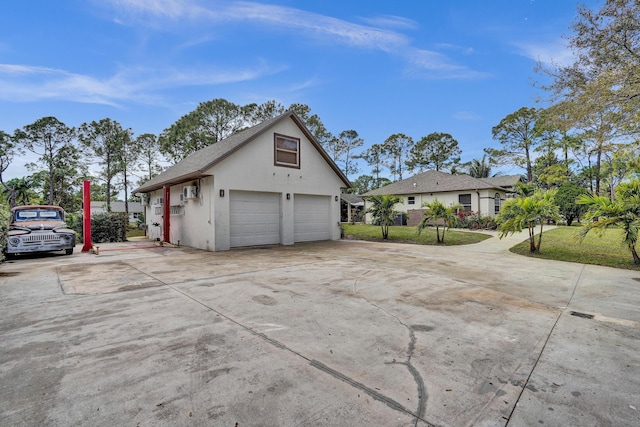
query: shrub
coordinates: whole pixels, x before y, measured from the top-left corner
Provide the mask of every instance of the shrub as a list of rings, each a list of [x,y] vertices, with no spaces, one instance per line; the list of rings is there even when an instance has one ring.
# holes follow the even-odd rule
[[[126,235],[129,223],[127,213],[96,213],[91,216],[91,235],[93,243],[112,242],[119,242],[126,241]],[[83,227],[83,219],[82,215],[78,215],[76,219],[74,229],[78,233],[79,241],[84,242]]]
[[[483,229],[484,230],[497,230],[497,224],[495,219],[489,216],[484,216],[477,213],[473,211],[462,211],[457,214],[458,218],[458,228],[467,228],[473,230]]]
[[[0,262],[4,260],[4,250],[6,246],[7,242],[7,234],[9,225],[10,215],[7,205],[0,205]]]

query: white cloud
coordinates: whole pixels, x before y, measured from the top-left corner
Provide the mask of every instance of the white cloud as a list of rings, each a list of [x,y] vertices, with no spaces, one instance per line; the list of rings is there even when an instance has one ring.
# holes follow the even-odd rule
[[[265,25],[281,30],[294,30],[313,38],[320,38],[335,43],[360,48],[378,50],[401,57],[425,76],[424,72],[441,71],[445,74],[434,75],[428,74],[429,77],[443,78],[476,78],[483,75],[460,65],[456,65],[445,55],[412,46],[410,38],[399,32],[381,27],[402,28],[414,28],[417,24],[410,19],[394,16],[383,16],[366,20],[370,25],[363,25],[295,8],[246,1],[218,2],[201,6],[193,0],[180,1],[176,0],[163,0],[164,7],[158,6],[154,0],[111,0],[112,4],[127,15],[125,19],[144,20],[137,22],[154,26],[153,22],[148,21],[149,15],[176,20],[183,26],[185,19],[206,24],[225,22],[253,22]]]
[[[256,79],[264,75],[279,72],[283,67],[271,69],[265,64],[259,64],[252,68],[219,70],[214,68],[191,69],[187,71],[175,69],[164,69],[160,72],[143,68],[124,69],[109,77],[102,79],[95,77],[52,68],[15,64],[0,64],[0,99],[23,102],[52,99],[117,106],[124,101],[132,101],[142,103],[158,103],[158,96],[149,94],[165,88],[205,85],[215,85]]]
[[[383,15],[376,17],[365,17],[359,18],[364,22],[370,25],[378,27],[393,28],[414,29],[418,27],[418,23],[415,21],[407,18],[391,15]]]
[[[472,79],[487,78],[489,74],[472,70],[466,67],[451,62],[447,56],[436,52],[425,50],[413,49],[405,52],[406,58],[415,67],[408,71],[409,74],[419,75],[424,72],[429,72],[428,76],[432,78],[443,79]]]
[[[517,42],[513,43],[521,55],[548,66],[567,66],[572,64],[576,59],[573,53],[562,39],[554,42]]]
[[[473,54],[475,50],[471,47],[466,47],[453,44],[449,43],[437,43],[436,42],[435,47],[445,50],[450,50],[457,51],[461,52],[466,55]]]

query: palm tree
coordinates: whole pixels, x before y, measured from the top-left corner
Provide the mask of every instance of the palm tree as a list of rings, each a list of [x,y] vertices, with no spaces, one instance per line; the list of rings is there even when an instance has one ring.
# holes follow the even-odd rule
[[[539,253],[541,245],[543,226],[545,219],[559,219],[559,209],[554,200],[555,190],[548,190],[546,191],[538,190],[531,195],[526,197],[520,197],[506,201],[503,205],[501,211],[496,220],[499,225],[499,238],[519,232],[526,228],[528,229],[530,246],[530,253]],[[538,220],[540,223],[540,232],[537,244],[535,240],[535,230]]]
[[[31,177],[26,177],[22,178],[14,178],[5,183],[2,192],[11,208],[17,205],[26,205],[31,203],[31,199],[34,195],[34,191],[31,189],[34,184]]]
[[[31,203],[31,196],[33,195],[33,191],[31,190],[33,183],[31,177],[26,177],[22,178],[16,178],[10,181],[15,192],[16,203],[22,205],[27,205]]]
[[[462,206],[458,204],[447,207],[436,198],[435,200],[429,203],[424,203],[423,205],[426,209],[423,217],[417,228],[418,235],[428,226],[435,225],[436,228],[437,244],[444,243],[445,233],[446,229],[455,225],[458,221],[457,210]],[[440,234],[440,228],[442,225],[442,234]]]
[[[380,195],[376,196],[367,197],[367,202],[372,204],[367,210],[366,213],[370,213],[373,217],[373,225],[380,225],[382,230],[382,236],[385,240],[388,238],[389,226],[394,224],[394,217],[398,215],[398,212],[394,210],[394,205],[400,202],[400,198],[395,196],[387,195]]]
[[[489,178],[491,173],[491,163],[486,158],[486,153],[481,160],[475,159],[471,160],[468,166],[469,175],[476,178]]]
[[[518,197],[527,197],[531,196],[535,193],[536,189],[536,185],[531,182],[527,183],[520,182],[520,181],[516,183],[516,186],[514,190]]]
[[[624,183],[619,185],[616,191],[616,200],[610,200],[608,197],[596,196],[589,194],[580,196],[575,203],[588,206],[589,210],[586,216],[587,220],[580,233],[582,239],[592,230],[598,230],[601,234],[608,228],[612,226],[619,227],[623,232],[623,242],[631,252],[635,265],[640,265],[640,257],[637,252],[636,247],[640,230],[640,180],[636,180],[628,183]]]

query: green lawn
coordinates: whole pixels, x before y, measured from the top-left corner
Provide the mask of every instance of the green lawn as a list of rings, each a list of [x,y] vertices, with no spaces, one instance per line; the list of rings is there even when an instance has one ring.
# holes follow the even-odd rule
[[[437,245],[435,228],[425,228],[419,236],[416,227],[402,226],[389,226],[389,237],[388,241],[426,245]],[[354,225],[344,224],[345,237],[361,240],[378,241],[383,241],[382,236],[381,227],[377,226],[358,224]],[[448,229],[445,235],[444,245],[448,246],[453,245],[460,245],[477,243],[491,237],[492,236],[478,232],[460,231],[452,229]]]
[[[609,229],[601,236],[592,230],[582,242],[578,237],[580,227],[559,227],[543,232],[541,250],[541,254],[530,254],[528,240],[511,248],[512,253],[539,258],[599,265],[625,269],[640,270],[640,266],[634,266],[632,256],[628,248],[622,245],[622,231],[615,229]]]
[[[640,271],[640,266],[635,266],[630,252],[622,243],[622,231],[614,229],[608,230],[601,236],[592,231],[582,242],[578,237],[580,226],[565,227],[561,226],[544,232],[540,254],[530,254],[528,240],[521,243],[510,249],[512,253],[539,258],[599,265]],[[416,227],[400,226],[390,226],[388,241],[428,245],[436,245],[435,229],[430,228],[424,229],[421,235],[417,235]],[[374,241],[382,241],[380,226],[356,224],[357,225],[343,224],[346,238]],[[476,243],[492,237],[481,232],[459,231],[451,228],[446,232],[444,245],[460,245]]]
[[[127,232],[127,238],[136,237],[141,237],[145,235],[145,231],[136,227],[130,227]]]

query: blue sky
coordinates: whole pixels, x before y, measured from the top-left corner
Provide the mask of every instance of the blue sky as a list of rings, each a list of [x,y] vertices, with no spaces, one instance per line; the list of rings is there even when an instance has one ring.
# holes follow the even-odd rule
[[[44,116],[54,116],[71,127],[108,117],[139,133],[159,133],[203,101],[221,97],[238,104],[276,100],[285,105],[307,103],[333,134],[354,128],[365,141],[365,148],[401,131],[417,140],[433,132],[447,132],[460,142],[463,161],[482,157],[482,148],[499,146],[491,137],[491,128],[508,114],[523,106],[545,106],[535,102],[543,94],[531,84],[543,78],[533,71],[537,61],[565,63],[571,59],[563,37],[568,35],[579,3],[597,9],[601,1],[546,0],[354,1],[311,0],[307,1],[120,0],[4,1],[0,22],[0,129],[9,133]],[[3,174],[5,179],[27,174],[20,158]],[[521,173],[517,168],[504,173]]]

